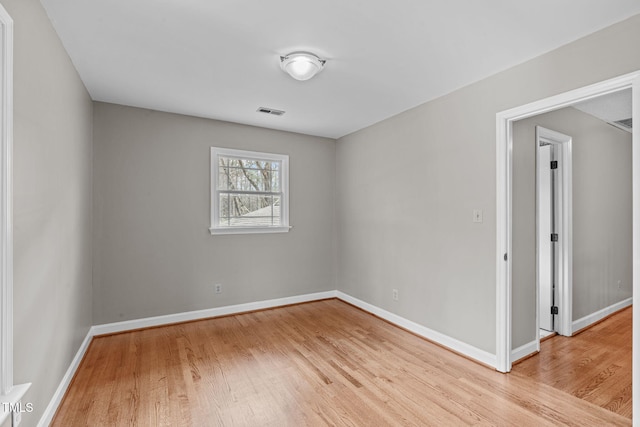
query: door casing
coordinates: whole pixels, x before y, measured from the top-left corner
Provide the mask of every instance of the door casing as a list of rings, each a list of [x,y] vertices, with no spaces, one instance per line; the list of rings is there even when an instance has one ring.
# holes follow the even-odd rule
[[[513,122],[569,106],[575,103],[622,90],[631,88],[633,100],[633,121],[640,124],[640,71],[631,73],[514,108],[496,114],[496,303],[496,369],[501,372],[510,372],[512,364],[511,356],[512,310],[511,302],[512,290],[512,188]],[[640,132],[633,132],[632,155],[633,183],[633,254],[640,254],[640,148]],[[633,409],[636,414],[640,413],[640,348],[640,316],[634,316],[633,339],[633,352],[637,357],[633,357]],[[634,306],[640,296],[640,256],[633,256],[633,292]]]
[[[573,239],[571,222],[573,217],[572,210],[572,172],[573,168],[572,155],[572,137],[537,125],[536,130],[536,167],[549,167],[549,165],[542,166],[539,157],[540,141],[550,144],[554,147],[559,167],[555,172],[555,185],[557,205],[556,210],[555,232],[559,235],[559,240],[555,243],[557,268],[557,298],[556,305],[559,309],[555,329],[560,335],[572,336],[572,294],[573,290],[572,273],[572,246]],[[541,249],[540,235],[536,243],[536,304],[539,304],[540,281],[541,281],[540,273],[543,261],[540,257]],[[540,228],[540,220],[545,213],[540,211],[540,204],[541,174],[536,173],[536,225],[537,235]],[[537,328],[536,336],[538,352],[540,348],[540,341],[539,328]],[[537,305],[536,311],[538,317],[540,309]],[[539,318],[535,320],[538,327],[540,322]],[[542,237],[550,240],[550,236]]]

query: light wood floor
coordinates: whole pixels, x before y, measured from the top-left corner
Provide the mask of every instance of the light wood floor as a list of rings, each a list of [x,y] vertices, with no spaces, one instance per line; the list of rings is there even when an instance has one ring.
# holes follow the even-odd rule
[[[548,385],[563,391],[629,418],[632,416],[632,308],[629,307],[577,335],[569,338],[560,336],[549,338],[541,343],[541,353],[515,365],[511,375],[520,375]]]
[[[217,426],[301,426],[308,425],[375,426],[400,425],[423,426],[492,425],[517,426],[599,426],[632,425],[629,419],[523,375],[501,374],[452,353],[338,300],[327,300],[300,305],[96,338],[92,343],[52,424],[58,426]]]

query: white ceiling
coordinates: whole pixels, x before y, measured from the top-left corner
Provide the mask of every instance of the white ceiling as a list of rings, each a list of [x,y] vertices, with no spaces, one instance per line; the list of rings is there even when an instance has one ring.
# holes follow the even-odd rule
[[[355,131],[546,52],[640,12],[639,0],[392,0],[134,0],[41,0],[93,100],[109,102],[335,138]],[[295,81],[279,69],[279,56],[298,50],[308,50],[328,60],[324,71],[308,82]],[[287,111],[280,117],[256,113],[257,107],[268,107]]]
[[[603,120],[609,123],[631,118],[632,116],[632,91],[630,88],[625,90],[619,91],[578,103],[573,105],[573,107]]]

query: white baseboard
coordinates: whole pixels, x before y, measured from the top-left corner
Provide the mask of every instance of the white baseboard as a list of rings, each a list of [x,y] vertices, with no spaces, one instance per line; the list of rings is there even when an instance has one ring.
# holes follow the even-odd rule
[[[336,297],[336,291],[324,292],[256,302],[196,311],[187,312],[121,322],[92,326],[71,363],[49,404],[45,410],[37,425],[39,427],[45,427],[50,424],[66,392],[93,337],[101,335],[161,325],[226,315],[275,307]]]
[[[521,359],[534,353],[536,353],[540,351],[539,345],[539,341],[535,340],[525,344],[517,348],[512,350],[511,355],[510,361],[515,362]]]
[[[96,336],[176,323],[235,314],[252,311],[331,298],[338,298],[414,333],[480,362],[492,367],[496,367],[496,356],[492,354],[428,328],[339,291],[328,291],[317,293],[229,306],[215,308],[133,320],[93,326],[91,333]]]
[[[353,297],[340,291],[336,291],[338,298],[388,321],[393,324],[408,330],[420,336],[452,350],[465,356],[495,368],[497,360],[496,355],[477,348],[468,344],[426,327],[370,304]]]
[[[241,304],[194,311],[173,314],[119,322],[99,325],[92,327],[94,336],[109,334],[151,327],[215,317],[223,316],[264,309],[325,299],[336,297],[336,290],[296,296]]]
[[[94,336],[116,333],[145,328],[240,313],[332,298],[338,298],[359,308],[386,320],[396,325],[470,358],[492,367],[496,367],[496,356],[492,354],[425,327],[402,317],[372,305],[339,291],[327,291],[316,293],[296,296],[201,310],[99,325],[92,326],[62,380],[39,422],[37,427],[44,427],[50,424],[91,341]]]
[[[631,297],[589,315],[577,320],[572,322],[572,333],[574,333],[589,326],[610,315],[629,306],[631,306],[633,302],[633,298]]]
[[[39,427],[44,427],[49,426],[76,372],[84,356],[93,337],[92,331],[93,326],[88,332],[80,347],[65,374],[62,380],[54,394],[50,402],[44,412],[37,425]]]

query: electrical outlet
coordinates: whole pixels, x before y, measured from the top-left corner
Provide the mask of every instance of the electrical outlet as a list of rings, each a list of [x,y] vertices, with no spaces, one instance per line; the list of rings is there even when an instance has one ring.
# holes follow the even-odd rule
[[[483,221],[483,211],[479,209],[474,209],[473,212],[473,222],[476,223],[482,223]]]
[[[392,292],[392,296],[394,301],[398,301],[399,299],[399,294],[397,289],[393,289]]]
[[[618,285],[618,289],[621,289],[622,288],[622,284],[621,280],[618,280],[617,285]]]
[[[215,284],[214,287],[214,291],[217,295],[218,294],[222,293],[222,284]]]

